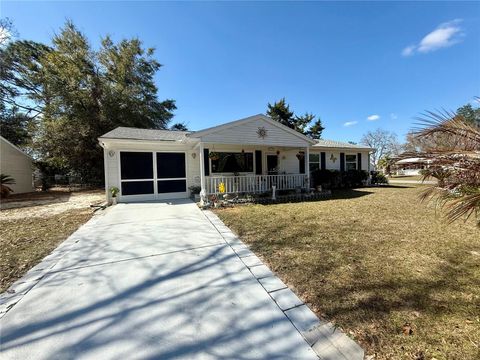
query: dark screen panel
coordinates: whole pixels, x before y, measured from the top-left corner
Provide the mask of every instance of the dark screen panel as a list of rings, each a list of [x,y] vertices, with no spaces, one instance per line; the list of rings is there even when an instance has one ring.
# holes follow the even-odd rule
[[[153,156],[151,152],[120,152],[121,168],[121,179],[153,179]]]
[[[345,171],[345,155],[344,153],[340,153],[340,171]]]
[[[325,152],[321,152],[321,169],[324,170],[326,169],[326,154]]]
[[[185,153],[157,153],[157,178],[186,178],[185,165]]]
[[[303,157],[301,156],[298,157],[299,163],[299,173],[301,174],[305,174],[305,165],[306,159],[305,154],[304,152],[300,152],[298,153],[303,154]]]
[[[154,182],[152,181],[135,181],[133,182],[122,182],[122,195],[134,195],[149,194],[153,194],[154,192]]]
[[[257,176],[262,174],[262,151],[260,150],[255,150],[255,168]]]
[[[159,194],[161,193],[182,192],[186,192],[186,180],[168,180],[164,181],[158,181],[157,184],[158,187],[157,190]]]
[[[204,150],[204,174],[205,176],[209,176],[210,174],[209,155],[209,149],[207,148],[205,149]]]

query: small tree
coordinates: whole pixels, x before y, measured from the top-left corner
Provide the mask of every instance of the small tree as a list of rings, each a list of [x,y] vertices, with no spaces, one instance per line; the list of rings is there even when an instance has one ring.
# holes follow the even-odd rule
[[[13,185],[16,183],[14,179],[10,176],[5,174],[0,174],[0,198],[4,198],[8,197],[11,192],[14,190],[10,187],[7,185]]]
[[[378,168],[380,159],[386,156],[391,157],[401,152],[401,147],[397,139],[397,135],[395,133],[382,129],[378,129],[374,131],[369,131],[365,134],[363,136],[360,143],[374,149],[372,152],[370,157],[372,165]]]
[[[286,126],[314,139],[320,139],[322,132],[324,130],[321,119],[310,113],[306,113],[301,116],[295,115],[293,111],[291,111],[289,106],[286,102],[285,98],[283,98],[273,104],[267,103],[267,114],[268,116]]]

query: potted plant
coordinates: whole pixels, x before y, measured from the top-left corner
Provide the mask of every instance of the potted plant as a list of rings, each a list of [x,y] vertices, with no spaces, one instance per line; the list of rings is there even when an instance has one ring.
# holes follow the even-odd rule
[[[303,160],[305,156],[306,155],[302,152],[298,152],[296,155],[297,159],[299,160]]]
[[[200,202],[200,197],[201,187],[197,185],[194,185],[189,187],[190,193],[193,198],[194,201],[196,202]]]
[[[209,153],[209,157],[211,160],[215,160],[214,161],[219,159],[220,157],[218,153],[216,152],[211,152]]]
[[[111,187],[109,190],[112,198],[112,205],[116,205],[117,203],[117,195],[119,192],[120,191],[119,188],[115,187]]]

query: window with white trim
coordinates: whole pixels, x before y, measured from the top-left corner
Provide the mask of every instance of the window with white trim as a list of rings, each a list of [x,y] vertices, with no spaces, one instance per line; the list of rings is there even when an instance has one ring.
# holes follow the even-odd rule
[[[239,173],[252,172],[254,171],[253,162],[253,152],[217,152],[215,158],[211,159],[211,167],[212,173]]]
[[[310,172],[320,169],[320,154],[316,153],[310,153],[309,156],[309,168]]]
[[[345,157],[345,168],[347,171],[350,170],[356,170],[357,168],[357,155],[353,154],[346,154]]]

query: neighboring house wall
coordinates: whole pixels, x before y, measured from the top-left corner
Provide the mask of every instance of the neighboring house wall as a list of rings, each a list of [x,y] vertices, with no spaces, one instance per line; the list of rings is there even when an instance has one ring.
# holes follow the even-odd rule
[[[15,179],[16,184],[8,185],[10,187],[14,190],[14,194],[30,192],[34,190],[33,186],[32,165],[32,159],[15,146],[2,137],[0,137],[0,172]]]

